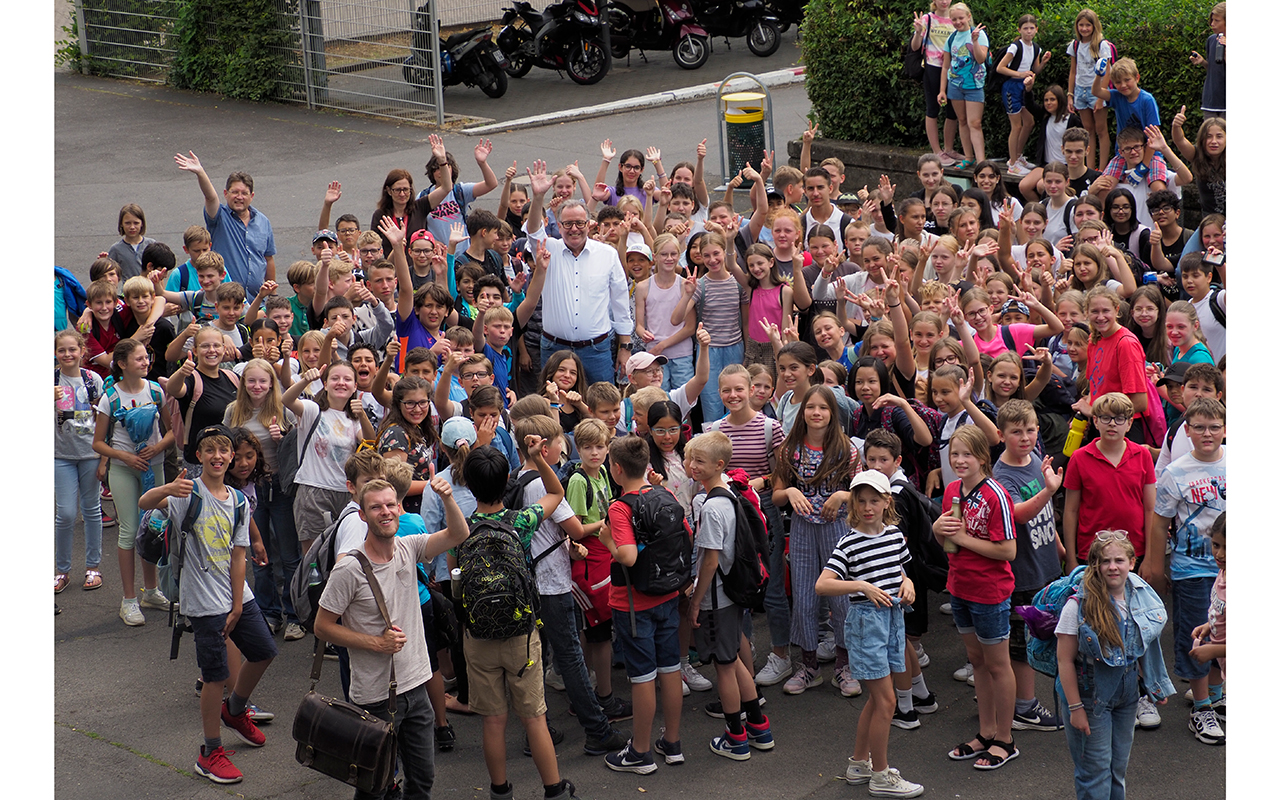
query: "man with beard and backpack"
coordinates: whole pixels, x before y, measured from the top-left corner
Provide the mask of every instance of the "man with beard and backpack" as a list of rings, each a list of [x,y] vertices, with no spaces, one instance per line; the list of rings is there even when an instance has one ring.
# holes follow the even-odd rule
[[[536,634],[538,598],[527,547],[542,521],[553,513],[564,498],[564,488],[543,455],[544,440],[535,434],[524,437],[525,452],[538,472],[548,493],[537,503],[522,509],[508,509],[502,502],[509,472],[505,455],[491,447],[480,447],[470,452],[462,468],[465,482],[475,495],[477,510],[469,519],[471,534],[456,553],[461,582],[465,627],[463,639],[472,711],[483,717],[483,741],[486,755],[501,754],[501,760],[485,758],[489,771],[491,800],[510,800],[514,790],[506,776],[505,737],[509,690],[515,711],[524,724],[534,762],[543,783],[546,800],[569,800],[574,797],[574,784],[560,777],[554,746],[547,726],[540,639]]]

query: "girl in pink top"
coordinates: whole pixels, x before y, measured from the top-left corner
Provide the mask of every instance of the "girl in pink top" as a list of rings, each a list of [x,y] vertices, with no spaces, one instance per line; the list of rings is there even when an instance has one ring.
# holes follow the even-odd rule
[[[1039,314],[1043,322],[1037,325],[1019,324],[1004,326],[995,324],[992,320],[990,295],[983,288],[975,287],[964,294],[961,299],[961,306],[966,323],[974,329],[974,342],[980,352],[994,357],[1012,348],[1021,356],[1036,339],[1044,339],[1062,332],[1065,327],[1053,312],[1038,301],[1031,293],[1023,292],[1017,297],[1031,310]],[[1009,347],[1009,338],[1013,341],[1014,348]]]
[[[812,302],[802,275],[796,280],[795,289],[782,278],[770,247],[761,242],[747,247],[746,256],[750,301],[742,307],[747,320],[746,335],[745,364],[762,364],[772,371],[775,365],[773,352],[768,333],[770,324],[781,330],[787,327],[785,320],[790,317],[793,305],[801,310],[807,309]]]

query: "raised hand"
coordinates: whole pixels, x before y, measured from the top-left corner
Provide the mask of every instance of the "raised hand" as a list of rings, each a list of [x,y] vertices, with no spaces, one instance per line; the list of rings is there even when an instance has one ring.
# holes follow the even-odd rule
[[[1172,122],[1172,128],[1177,129],[1181,128],[1184,126],[1186,119],[1186,106],[1182,105],[1180,110],[1175,115]]]
[[[550,255],[544,240],[537,240],[534,263],[535,269],[544,270],[548,269],[550,262]]]
[[[455,222],[450,225],[449,247],[454,248],[468,238],[467,230],[464,224],[460,222]]]
[[[449,481],[439,476],[433,476],[430,482],[430,489],[442,498],[447,498],[452,496],[452,487]]]
[[[682,281],[681,289],[683,296],[691,298],[695,293],[697,286],[697,279],[691,276]]]
[[[308,384],[320,379],[326,368],[311,368],[302,374],[299,379],[303,382]]]
[[[887,175],[881,174],[878,189],[881,202],[892,204],[893,202],[896,189],[896,184],[891,183]]]
[[[328,185],[325,193],[324,200],[325,204],[331,205],[340,199],[342,193],[340,181],[331,181]]]
[[[485,164],[493,149],[491,140],[482,138],[475,146],[474,151],[474,156],[477,163],[482,165]]]
[[[697,160],[701,160],[705,159],[707,152],[707,139],[704,138],[699,144],[696,149]]]
[[[802,140],[804,143],[811,144],[818,134],[818,127],[816,121],[812,120],[808,120],[808,126],[802,133]]]
[[[607,201],[609,197],[609,185],[604,183],[595,183],[592,192],[592,199],[601,202]]]
[[[927,17],[923,14],[917,12],[913,14],[913,27],[915,31],[923,35],[927,27]]]
[[[522,293],[528,281],[529,277],[527,273],[521,270],[516,275],[510,282],[510,288],[513,293]],[[497,303],[501,306],[501,300]]]
[[[1015,213],[1011,198],[1006,197],[998,215],[999,223],[1000,227],[1011,226],[1015,223]]]
[[[187,470],[183,468],[172,483],[170,491],[171,496],[181,497],[183,498],[191,496],[194,490],[194,482],[187,477]],[[144,465],[143,469],[147,468]]]
[[[350,410],[357,418],[366,415],[363,405],[358,392],[350,398]]]
[[[600,146],[602,157],[607,161],[611,161],[616,155],[616,151],[610,139],[605,139]]]
[[[567,166],[565,171],[568,176],[572,177],[575,181],[582,177],[582,174],[579,168],[577,160],[571,164]]]
[[[186,360],[182,362],[176,373],[180,376],[180,380],[184,381],[193,374],[196,368],[195,356],[193,351],[188,351]]]
[[[709,347],[711,339],[711,334],[706,329],[703,324],[700,322],[695,333],[695,337],[700,347]],[[767,325],[772,325],[764,320],[761,321]],[[776,326],[774,330],[776,333]]]
[[[442,137],[436,134],[431,134],[428,139],[432,154],[436,159],[442,162],[447,159],[447,152]]]
[[[766,337],[771,341],[781,341],[781,334],[778,326],[767,319],[761,318],[760,324]]]
[[[379,222],[379,231],[391,244],[393,248],[400,246],[405,240],[407,221],[403,224],[397,223],[396,219],[391,215],[385,215]]]
[[[512,165],[506,169],[504,176],[505,180],[509,182],[518,174],[517,169],[517,162],[513,159]]]
[[[1195,66],[1205,66],[1207,63],[1206,59],[1198,52],[1193,50],[1190,55],[1190,63]]]
[[[200,161],[192,150],[186,155],[179,153],[175,155],[174,159],[176,164],[180,170],[196,173],[202,173],[204,170]]]
[[[277,442],[281,440],[283,436],[283,433],[278,422],[278,418],[274,415],[268,428],[268,431],[272,439]]]
[[[1149,144],[1154,150],[1163,151],[1168,148],[1164,135],[1158,126],[1154,125],[1147,125],[1144,129]]]
[[[657,162],[661,160],[661,152],[659,148],[650,146],[646,150],[646,158],[651,162]]]

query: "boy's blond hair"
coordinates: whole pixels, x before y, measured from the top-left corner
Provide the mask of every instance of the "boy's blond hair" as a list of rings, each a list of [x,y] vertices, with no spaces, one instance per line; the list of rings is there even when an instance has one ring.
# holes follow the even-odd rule
[[[541,394],[530,394],[516,401],[509,409],[509,416],[514,422],[536,416],[552,417],[552,410],[549,400]]]
[[[235,302],[240,303],[246,301],[246,292],[244,286],[238,283],[233,281],[220,284],[213,293],[213,298],[215,303],[228,302]]]
[[[474,347],[474,335],[471,329],[460,325],[455,325],[445,331],[444,338],[449,341],[455,348],[468,347]]]
[[[631,397],[633,412],[633,419],[640,418],[647,418],[648,409],[656,402],[669,399],[668,394],[658,386],[648,386],[634,392]]]
[[[216,271],[222,275],[226,275],[225,262],[221,255],[216,252],[211,250],[203,254],[196,259],[193,265],[197,273],[212,271]]]
[[[127,279],[121,287],[121,295],[126,298],[149,296],[154,296],[155,292],[154,285],[146,278],[140,275]]]
[[[563,430],[559,423],[549,416],[536,415],[519,420],[514,423],[516,444],[518,453],[523,462],[529,460],[529,454],[525,446],[525,437],[529,435],[536,435],[542,438],[548,444],[563,436]]]
[[[358,236],[356,244],[358,248],[373,244],[378,244],[381,248],[382,241],[380,235],[374,231],[364,231]]]
[[[291,286],[308,285],[313,284],[319,269],[318,264],[308,261],[301,260],[293,262],[287,270],[286,277],[288,282]]]
[[[583,396],[583,402],[593,414],[602,406],[612,406],[622,402],[622,395],[613,384],[606,381],[599,381],[588,386]]]
[[[354,268],[353,264],[340,259],[334,259],[330,261],[328,268],[328,277],[331,284],[341,278],[352,273]]]
[[[196,244],[212,244],[212,240],[211,235],[207,229],[202,226],[196,225],[192,225],[185,230],[183,236],[183,244],[185,248],[189,248]]]
[[[100,299],[116,297],[116,285],[109,280],[104,278],[91,282],[86,289],[86,301],[90,304]]]
[[[1112,392],[1103,395],[1092,405],[1092,413],[1095,417],[1099,415],[1110,416],[1118,416],[1133,417],[1135,409],[1131,400],[1127,395],[1117,392]]]
[[[1030,401],[1017,399],[1008,399],[998,412],[996,423],[998,429],[1002,432],[1008,427],[1015,424],[1021,424],[1038,423],[1034,407]]]
[[[503,305],[499,305],[486,311],[484,317],[485,324],[504,322],[514,325],[514,317],[510,310]]]
[[[931,302],[935,300],[945,300],[952,292],[951,288],[940,281],[932,280],[934,281],[928,281],[921,285],[919,292],[921,303]]]
[[[395,459],[384,459],[382,465],[382,477],[390,484],[396,493],[397,501],[403,503],[413,479],[413,468],[406,462]]]
[[[576,447],[607,445],[611,437],[608,428],[604,422],[594,418],[589,418],[583,420],[576,425],[573,433]]]
[[[701,455],[711,462],[723,462],[726,468],[732,457],[733,448],[731,440],[723,433],[719,431],[712,431],[698,434],[686,444],[685,449],[686,456],[696,453]]]
[[[1139,72],[1135,61],[1130,57],[1126,57],[1118,60],[1111,66],[1111,76],[1114,78],[1139,78]]]
[[[773,175],[773,184],[776,191],[781,194],[785,194],[784,189],[789,186],[798,186],[803,184],[804,179],[803,174],[797,169],[788,165],[784,165],[777,168]]]

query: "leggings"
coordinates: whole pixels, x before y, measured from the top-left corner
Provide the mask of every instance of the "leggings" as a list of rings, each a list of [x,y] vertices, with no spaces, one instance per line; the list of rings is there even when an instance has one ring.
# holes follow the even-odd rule
[[[818,597],[815,591],[815,584],[841,537],[848,532],[848,525],[842,520],[825,523],[810,522],[793,513],[790,541],[790,563],[792,582],[791,642],[807,652],[816,651],[818,644]],[[827,597],[832,615],[832,624],[838,646],[845,647],[844,624],[849,602],[847,596]]]
[[[142,493],[142,473],[113,459],[109,464],[108,480],[117,514],[118,524],[118,549],[133,551],[140,515],[138,501]],[[163,483],[163,455],[152,462],[152,468],[159,478],[159,482]]]

